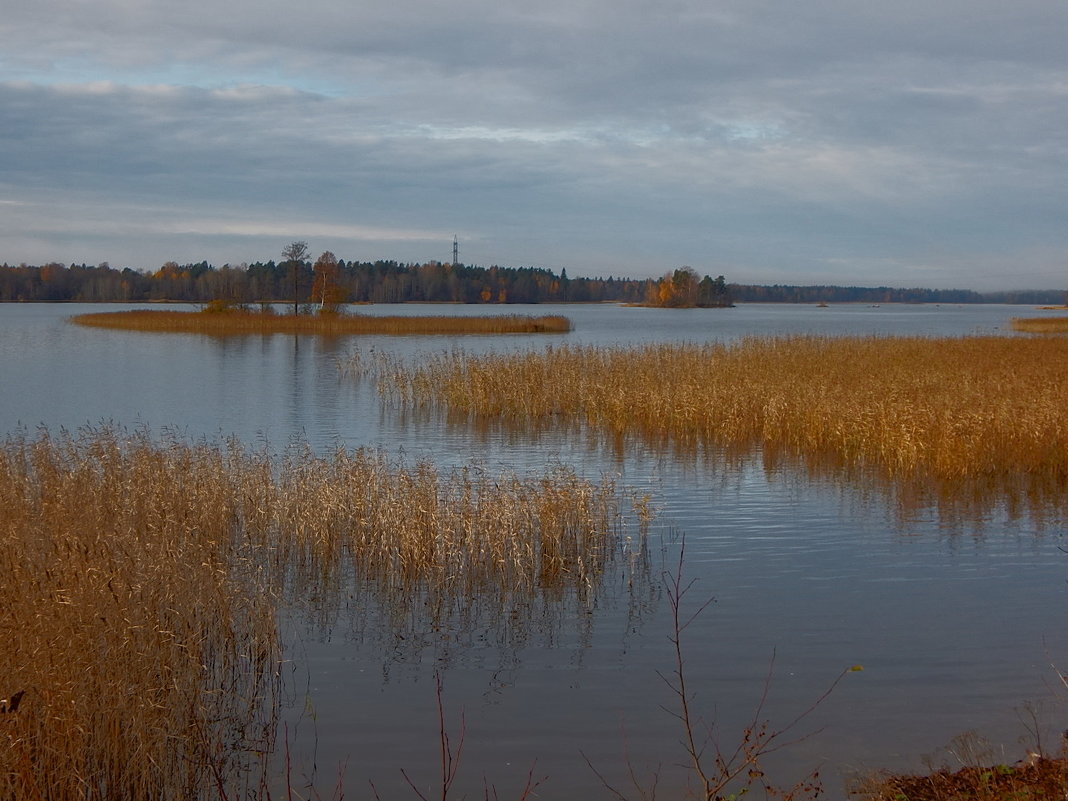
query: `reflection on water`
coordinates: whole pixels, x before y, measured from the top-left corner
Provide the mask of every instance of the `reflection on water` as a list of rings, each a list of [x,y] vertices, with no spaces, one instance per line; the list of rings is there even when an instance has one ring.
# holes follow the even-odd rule
[[[561,418],[516,421],[505,418],[478,416],[440,407],[391,405],[387,395],[383,400],[382,418],[392,425],[430,437],[443,430],[489,449],[502,443],[519,453],[542,453],[559,449],[564,441],[572,459],[581,454],[581,462],[608,465],[615,473],[622,473],[636,453],[654,454],[682,469],[691,469],[709,477],[729,475],[751,465],[759,465],[769,481],[794,481],[799,488],[817,484],[841,489],[844,503],[863,503],[870,513],[880,506],[879,515],[890,514],[898,527],[907,527],[916,521],[935,520],[942,530],[984,530],[990,520],[1029,524],[1041,531],[1054,531],[1065,526],[1068,502],[1063,481],[1059,477],[1029,472],[949,478],[920,475],[889,475],[880,469],[845,460],[835,453],[815,451],[802,454],[754,445],[723,447],[701,442],[682,442],[667,436],[629,435],[601,429],[576,420]]]
[[[466,661],[477,651],[482,662],[498,671],[518,671],[528,649],[554,649],[570,642],[582,654],[593,642],[598,615],[610,612],[623,618],[627,632],[640,630],[644,617],[656,609],[660,588],[645,546],[623,550],[605,565],[596,582],[582,588],[557,584],[520,593],[469,595],[454,595],[418,586],[388,591],[373,577],[360,578],[354,571],[333,587],[320,585],[313,597],[302,597],[287,608],[290,624],[325,641],[340,641],[369,654],[374,654],[385,678],[398,670],[416,678],[427,665],[441,670]]]
[[[598,591],[583,598],[574,590],[503,603],[494,594],[463,610],[419,596],[401,608],[376,584],[356,582],[355,572],[337,577],[340,591],[294,606],[286,622],[293,645],[289,676],[295,697],[287,716],[298,778],[315,761],[325,798],[342,763],[353,794],[375,781],[383,797],[412,797],[399,769],[429,783],[436,769],[437,727],[433,674],[445,665],[445,708],[467,719],[465,791],[481,798],[483,773],[506,795],[522,786],[532,762],[551,779],[540,791],[544,797],[605,797],[581,753],[620,782],[625,747],[642,769],[679,763],[677,722],[662,708],[673,700],[658,676],[672,664],[660,578],[685,533],[688,575],[697,580],[695,596],[716,599],[686,634],[687,657],[696,703],[726,737],[748,722],[773,654],[776,659],[768,712],[778,721],[802,711],[846,665],[866,666],[836,690],[812,724],[823,731],[782,753],[775,767],[795,776],[823,763],[830,797],[839,797],[834,777],[860,767],[911,767],[962,731],[977,729],[1015,759],[1023,729],[1016,711],[1028,700],[1039,703],[1041,723],[1053,732],[1064,725],[1051,664],[1068,665],[1060,618],[1068,598],[1062,488],[890,484],[812,459],[800,465],[777,454],[664,450],[657,443],[600,439],[582,428],[529,433],[383,408],[372,381],[354,382],[336,363],[355,350],[413,358],[455,347],[488,351],[542,347],[538,337],[416,338],[322,341],[312,338],[250,337],[228,340],[74,329],[62,320],[84,307],[0,306],[0,366],[11,380],[0,382],[0,429],[80,427],[105,420],[172,428],[189,437],[235,435],[248,445],[278,449],[297,436],[323,454],[337,446],[378,448],[445,468],[477,461],[493,474],[501,467],[523,472],[561,463],[595,482],[606,474],[623,486],[651,495],[659,516],[637,566],[621,558],[607,564]],[[724,341],[742,336],[800,332],[962,335],[1005,331],[1009,318],[1034,312],[1012,307],[883,307],[878,309],[760,306],[692,313],[604,306],[534,309],[571,316],[576,328],[563,339],[576,344]],[[401,313],[428,313],[426,307],[403,307]]]
[[[1068,502],[1063,481],[1050,476],[1031,473],[988,475],[950,479],[920,475],[888,476],[881,470],[844,463],[836,454],[818,453],[798,455],[769,452],[765,450],[752,455],[760,460],[769,480],[790,476],[795,483],[805,486],[820,485],[840,488],[841,494],[870,513],[888,513],[897,528],[904,529],[924,521],[934,522],[942,532],[969,532],[978,535],[1005,525],[1031,527],[1037,532],[1059,533],[1065,524]]]
[[[270,726],[276,711],[257,689],[274,677],[277,614],[307,609],[319,635],[346,624],[360,647],[373,643],[386,651],[383,670],[406,660],[418,666],[425,653],[442,672],[480,639],[501,653],[500,671],[514,667],[536,634],[539,648],[556,648],[562,631],[572,631],[582,649],[592,643],[597,608],[614,595],[603,590],[606,581],[621,580],[632,600],[645,603],[651,586],[643,526],[627,536],[620,497],[611,481],[595,486],[562,467],[530,480],[471,467],[442,473],[426,463],[411,465],[364,451],[335,453],[327,459],[295,445],[278,458],[248,451],[237,442],[191,445],[170,437],[156,443],[148,433],[105,428],[71,437],[11,438],[2,449],[10,574],[28,561],[41,563],[7,586],[8,607],[32,613],[17,615],[23,636],[40,642],[30,663],[10,653],[8,673],[36,665],[42,672],[17,681],[43,694],[31,722],[47,732],[49,720],[64,721],[71,704],[52,705],[51,698],[75,684],[57,668],[76,656],[63,650],[67,632],[48,628],[52,620],[103,646],[81,673],[90,687],[109,675],[107,654],[121,653],[135,632],[162,632],[167,648],[140,647],[142,681],[174,668],[174,650],[187,652],[187,671],[170,704],[149,708],[174,710],[178,718],[201,693],[216,698],[229,715],[230,690],[248,692],[251,724],[235,713],[238,725]],[[71,596],[73,584],[55,576],[57,553],[62,564],[77,558],[75,572],[90,585]],[[181,581],[194,568],[204,574],[192,590]],[[218,607],[210,621],[199,616],[210,599]],[[243,752],[248,738],[238,732],[233,750]],[[168,591],[162,601],[150,594],[160,586]],[[175,733],[173,748],[191,747]],[[126,587],[134,587],[126,604],[119,601]],[[210,741],[230,745],[226,733]]]

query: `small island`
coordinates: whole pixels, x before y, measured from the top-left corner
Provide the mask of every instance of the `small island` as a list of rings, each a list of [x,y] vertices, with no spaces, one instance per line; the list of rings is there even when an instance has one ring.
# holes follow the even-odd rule
[[[84,326],[167,333],[193,333],[219,336],[258,334],[304,334],[328,336],[357,335],[439,335],[462,334],[564,333],[571,331],[571,321],[566,317],[557,315],[535,316],[516,315],[462,316],[429,315],[407,316],[375,316],[334,312],[311,314],[277,314],[269,305],[261,310],[221,307],[211,304],[199,311],[161,310],[146,309],[82,314],[70,318],[73,323]]]
[[[667,308],[729,308],[734,306],[733,297],[722,274],[715,279],[707,275],[702,278],[692,267],[684,266],[662,276],[659,280],[647,282],[644,301],[633,305]]]

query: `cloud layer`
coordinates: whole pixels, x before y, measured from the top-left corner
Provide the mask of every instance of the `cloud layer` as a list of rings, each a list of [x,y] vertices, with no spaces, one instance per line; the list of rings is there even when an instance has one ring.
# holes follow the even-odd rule
[[[963,2],[872,4],[823,0],[808,3],[598,0],[520,4],[509,0],[306,2],[163,3],[152,0],[44,0],[5,10],[0,27],[0,262],[89,261],[155,269],[166,260],[236,262],[275,258],[292,238],[358,259],[449,260],[454,233],[466,263],[566,267],[572,274],[649,276],[684,264],[740,282],[877,284],[990,289],[1067,286],[1068,132],[1068,6],[1055,2]]]

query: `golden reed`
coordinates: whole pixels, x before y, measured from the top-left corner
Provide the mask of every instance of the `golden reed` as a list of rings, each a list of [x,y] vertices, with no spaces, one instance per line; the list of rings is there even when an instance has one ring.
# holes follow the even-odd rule
[[[552,347],[540,352],[474,355],[455,350],[414,365],[382,364],[379,369],[380,387],[406,405],[440,405],[454,412],[521,423],[581,422],[616,435],[634,434],[681,446],[705,444],[735,448],[761,447],[767,452],[834,460],[839,464],[874,468],[896,477],[924,476],[949,480],[1026,475],[1064,481],[1068,471],[1068,339],[992,337],[957,338],[792,336],[776,338],[749,338],[730,344],[665,344],[625,347]]]
[[[282,458],[249,452],[235,442],[192,444],[106,429],[67,435],[12,436],[0,448],[0,655],[0,798],[97,801],[146,799],[267,798],[267,756],[275,745],[281,654],[277,614],[288,596],[322,600],[352,569],[392,598],[428,597],[455,609],[474,593],[529,599],[545,591],[587,592],[619,547],[619,497],[612,482],[590,483],[561,468],[533,478],[489,474],[472,466],[442,473],[427,464],[408,465],[365,450],[320,457],[303,448],[291,448]]]
[[[1014,330],[1031,333],[1068,333],[1068,317],[1040,317],[1038,318],[1011,318],[1011,326]]]
[[[220,335],[261,334],[313,334],[330,336],[383,334],[390,335],[420,334],[425,335],[530,333],[563,333],[571,330],[571,324],[567,317],[553,315],[535,317],[519,315],[470,316],[384,316],[337,314],[281,314],[239,310],[211,311],[131,310],[77,315],[71,318],[72,322],[85,326],[142,331]]]

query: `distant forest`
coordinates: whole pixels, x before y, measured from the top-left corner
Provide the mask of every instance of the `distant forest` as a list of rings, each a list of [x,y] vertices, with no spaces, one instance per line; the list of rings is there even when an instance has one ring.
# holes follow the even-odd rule
[[[735,302],[991,303],[1058,304],[1065,302],[1064,291],[1040,291],[981,293],[966,290],[901,289],[829,286],[763,286],[726,283],[723,277],[702,277],[686,266],[655,279],[603,278],[569,278],[565,269],[559,275],[542,268],[483,267],[442,263],[406,264],[393,261],[362,262],[338,260],[336,275],[338,296],[341,301],[384,303],[419,302],[486,303],[618,302],[666,306],[728,306]],[[106,263],[95,266],[50,263],[42,266],[0,266],[0,301],[53,302],[120,302],[143,301],[207,302],[221,300],[235,303],[292,302],[295,283],[299,302],[309,302],[315,275],[312,262],[270,262],[216,267],[206,262],[181,265],[170,261],[154,272],[112,268]]]
[[[292,302],[295,285],[299,302],[310,302],[319,263],[328,255],[340,302],[402,303],[412,302],[491,303],[600,302],[607,301],[685,306],[723,306],[732,304],[723,277],[699,279],[691,268],[682,268],[659,279],[591,278],[569,278],[565,269],[558,275],[544,268],[481,267],[446,263],[404,264],[393,261],[362,262],[335,260],[327,253],[317,262],[270,262],[217,268],[206,262],[182,265],[169,261],[153,274],[101,265],[0,266],[0,301],[76,301],[80,302],[139,301],[209,302],[217,299],[235,303]]]
[[[958,304],[993,303],[1035,305],[1060,305],[1065,303],[1068,293],[1061,290],[1027,290],[978,293],[972,290],[841,286],[805,286],[775,285],[771,286],[726,284],[736,301],[750,302],[827,303],[935,303]]]

